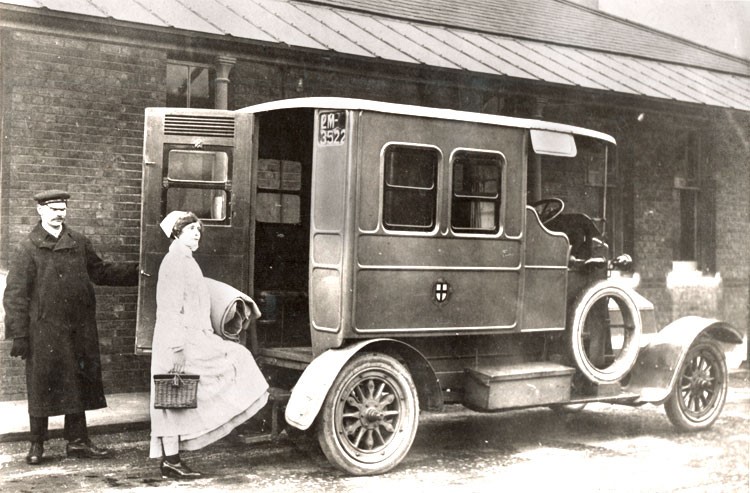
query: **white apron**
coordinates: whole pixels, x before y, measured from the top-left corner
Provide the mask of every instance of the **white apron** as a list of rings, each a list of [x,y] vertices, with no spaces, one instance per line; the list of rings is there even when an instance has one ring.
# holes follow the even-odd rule
[[[162,458],[161,437],[179,436],[180,450],[197,450],[225,436],[264,407],[268,398],[268,385],[248,349],[237,343],[225,340],[214,333],[210,317],[210,296],[202,273],[189,248],[175,240],[163,260],[158,275],[156,321],[154,330],[151,375],[169,373],[173,364],[173,347],[183,347],[186,361],[185,372],[200,375],[196,409],[162,410],[153,408],[154,390],[152,377],[150,406],[151,422],[151,437],[150,458]]]

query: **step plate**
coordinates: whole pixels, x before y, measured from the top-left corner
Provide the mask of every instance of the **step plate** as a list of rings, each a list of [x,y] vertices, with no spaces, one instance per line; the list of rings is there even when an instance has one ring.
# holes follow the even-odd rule
[[[489,411],[510,408],[564,403],[570,401],[572,380],[575,369],[551,363],[526,363],[528,364],[497,367],[484,367],[465,369],[464,404],[470,408],[483,411]]]

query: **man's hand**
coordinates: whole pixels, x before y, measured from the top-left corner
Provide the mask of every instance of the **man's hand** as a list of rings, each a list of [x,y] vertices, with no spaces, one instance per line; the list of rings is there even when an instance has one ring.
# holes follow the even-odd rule
[[[11,357],[20,357],[23,361],[28,357],[30,352],[29,339],[28,337],[20,337],[14,339],[12,347],[10,353]]]

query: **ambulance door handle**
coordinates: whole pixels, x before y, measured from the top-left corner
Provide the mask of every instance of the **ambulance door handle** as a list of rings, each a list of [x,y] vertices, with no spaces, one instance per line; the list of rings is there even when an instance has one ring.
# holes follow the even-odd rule
[[[151,277],[152,275],[148,273],[143,270],[140,270],[140,275],[144,276],[145,277]]]

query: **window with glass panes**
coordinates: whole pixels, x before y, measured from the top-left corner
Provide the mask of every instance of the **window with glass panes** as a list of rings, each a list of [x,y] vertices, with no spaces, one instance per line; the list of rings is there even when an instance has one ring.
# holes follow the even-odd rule
[[[229,219],[228,207],[231,201],[229,194],[231,178],[231,149],[207,146],[199,150],[167,146],[165,150],[165,213],[175,210],[192,211],[202,220],[227,223]]]
[[[272,159],[259,159],[257,181],[256,218],[258,222],[285,224],[300,224],[301,220],[300,207],[301,201],[300,197],[302,177],[301,163],[296,161]]]
[[[452,164],[452,181],[451,226],[454,231],[460,232],[483,233],[495,233],[499,231],[499,224],[501,201],[501,179],[504,160],[501,154],[494,152],[485,152],[461,150],[454,153]]]
[[[383,218],[384,225],[387,229],[398,230],[431,231],[436,225],[437,175],[440,153],[436,148],[399,145],[388,145],[384,153]]]
[[[701,168],[701,140],[699,132],[689,129],[680,136],[681,142],[677,147],[681,152],[677,159],[674,183],[674,197],[678,204],[679,217],[675,224],[675,234],[673,252],[673,261],[696,261],[700,270],[715,271],[714,223],[715,200],[712,183]]]
[[[214,108],[214,88],[215,72],[210,66],[197,64],[170,61],[167,65],[166,83],[167,87],[167,107],[208,108]]]

